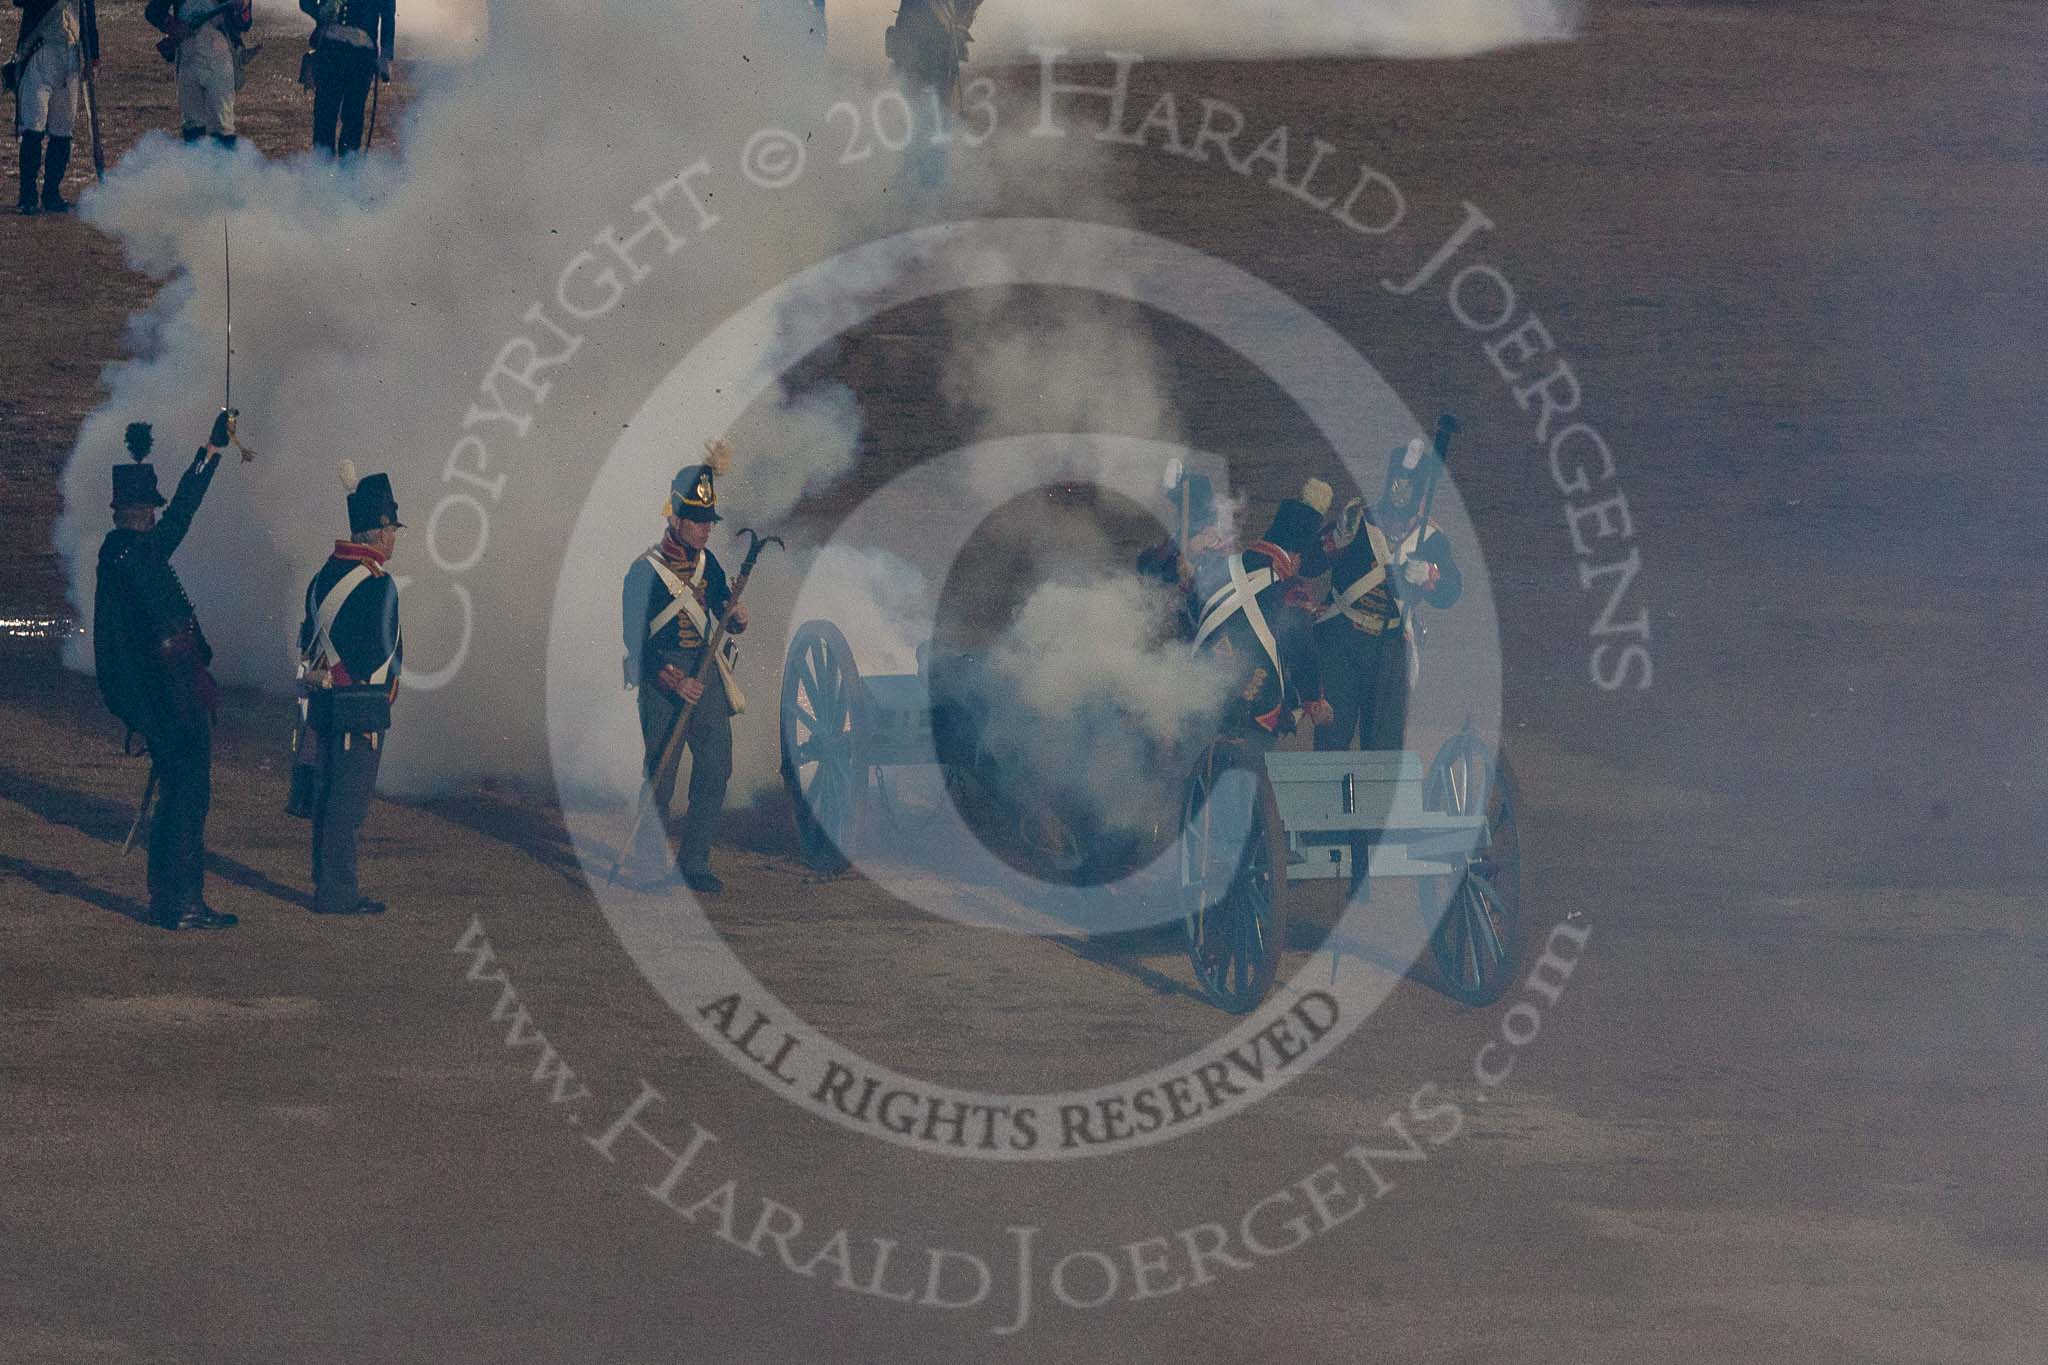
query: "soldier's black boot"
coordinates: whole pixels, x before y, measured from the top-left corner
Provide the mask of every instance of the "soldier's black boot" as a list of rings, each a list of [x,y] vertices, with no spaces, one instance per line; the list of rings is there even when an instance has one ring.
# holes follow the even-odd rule
[[[37,188],[43,153],[44,134],[31,132],[21,134],[19,154],[19,187],[18,208],[21,215],[32,216],[40,210]]]
[[[48,140],[47,154],[44,168],[41,207],[44,213],[68,213],[73,205],[62,196],[61,190],[71,153],[72,138],[51,136]]]
[[[385,903],[372,900],[366,897],[358,897],[353,903],[329,907],[314,906],[314,914],[344,916],[364,916],[382,914],[388,909]]]
[[[236,926],[239,918],[234,914],[215,911],[202,901],[195,900],[187,902],[159,918],[160,926],[171,931],[217,929]]]

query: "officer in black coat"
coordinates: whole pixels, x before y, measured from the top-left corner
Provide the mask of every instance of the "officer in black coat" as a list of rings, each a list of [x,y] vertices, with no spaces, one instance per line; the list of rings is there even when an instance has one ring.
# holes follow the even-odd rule
[[[359,478],[352,463],[343,461],[342,474],[351,536],[335,542],[332,554],[308,586],[299,641],[307,703],[307,723],[316,738],[316,773],[312,817],[312,868],[316,914],[363,915],[383,913],[386,905],[361,895],[357,873],[357,835],[373,797],[382,748],[399,683],[402,660],[398,589],[385,568],[402,524],[388,475],[381,473]]]
[[[683,468],[674,478],[664,511],[668,523],[662,540],[633,562],[625,577],[621,600],[626,684],[636,690],[644,754],[643,776],[655,777],[660,754],[685,703],[695,702],[684,741],[692,757],[686,814],[676,833],[675,868],[688,888],[707,895],[723,890],[723,882],[710,870],[709,857],[732,768],[731,716],[736,712],[728,656],[695,677],[716,624],[732,600],[725,571],[707,545],[713,524],[722,519],[716,509],[715,476],[724,473],[731,451],[719,441],[709,448],[710,463]],[[640,845],[629,852],[638,875],[646,879],[668,864],[662,830],[674,792],[673,769],[653,793],[663,820],[643,823]],[[745,630],[745,607],[735,605],[727,628],[732,635]]]
[[[224,928],[236,924],[237,916],[214,911],[203,902],[204,827],[210,803],[211,723],[217,692],[208,668],[213,655],[170,560],[187,533],[231,436],[224,409],[166,505],[157,488],[154,466],[145,463],[154,442],[148,424],[130,424],[125,441],[134,462],[113,469],[114,526],[99,550],[93,612],[96,676],[106,704],[147,746],[160,791],[149,843],[148,886],[152,921],[171,930]]]

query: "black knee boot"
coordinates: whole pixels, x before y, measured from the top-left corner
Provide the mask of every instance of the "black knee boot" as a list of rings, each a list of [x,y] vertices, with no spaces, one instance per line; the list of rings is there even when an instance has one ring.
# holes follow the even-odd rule
[[[43,178],[41,209],[47,213],[64,213],[71,210],[71,203],[63,198],[61,190],[70,157],[72,138],[51,136],[49,140]]]
[[[237,145],[237,135],[232,133],[218,133],[212,135],[216,143],[223,148],[231,150]]]
[[[202,127],[184,127],[181,132],[182,140],[186,143],[196,143],[206,136],[206,130]]]
[[[41,166],[44,134],[35,132],[21,133],[20,146],[19,175],[20,179],[18,207],[23,215],[32,215],[39,211],[37,184]]]

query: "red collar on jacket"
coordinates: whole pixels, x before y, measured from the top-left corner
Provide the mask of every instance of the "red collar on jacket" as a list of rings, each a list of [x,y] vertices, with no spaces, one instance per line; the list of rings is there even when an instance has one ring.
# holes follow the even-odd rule
[[[376,573],[383,573],[387,556],[374,547],[352,541],[337,540],[333,552],[334,558],[366,564]]]
[[[662,539],[655,548],[655,552],[672,569],[685,576],[694,572],[698,557],[703,552],[683,542],[671,526],[664,531]]]
[[[1247,547],[1247,553],[1261,553],[1269,559],[1276,582],[1288,580],[1299,572],[1300,556],[1289,553],[1266,541],[1260,540]]]

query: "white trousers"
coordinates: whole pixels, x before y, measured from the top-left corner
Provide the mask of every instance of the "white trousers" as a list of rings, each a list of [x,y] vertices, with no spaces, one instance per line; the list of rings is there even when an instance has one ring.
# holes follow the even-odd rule
[[[177,80],[182,129],[188,132],[196,130],[222,136],[235,134],[235,60],[232,45],[216,24],[210,24],[185,40],[178,49]]]
[[[67,138],[73,136],[79,100],[81,51],[60,41],[45,41],[32,56],[20,74],[17,97],[18,133],[47,133],[50,137]]]

